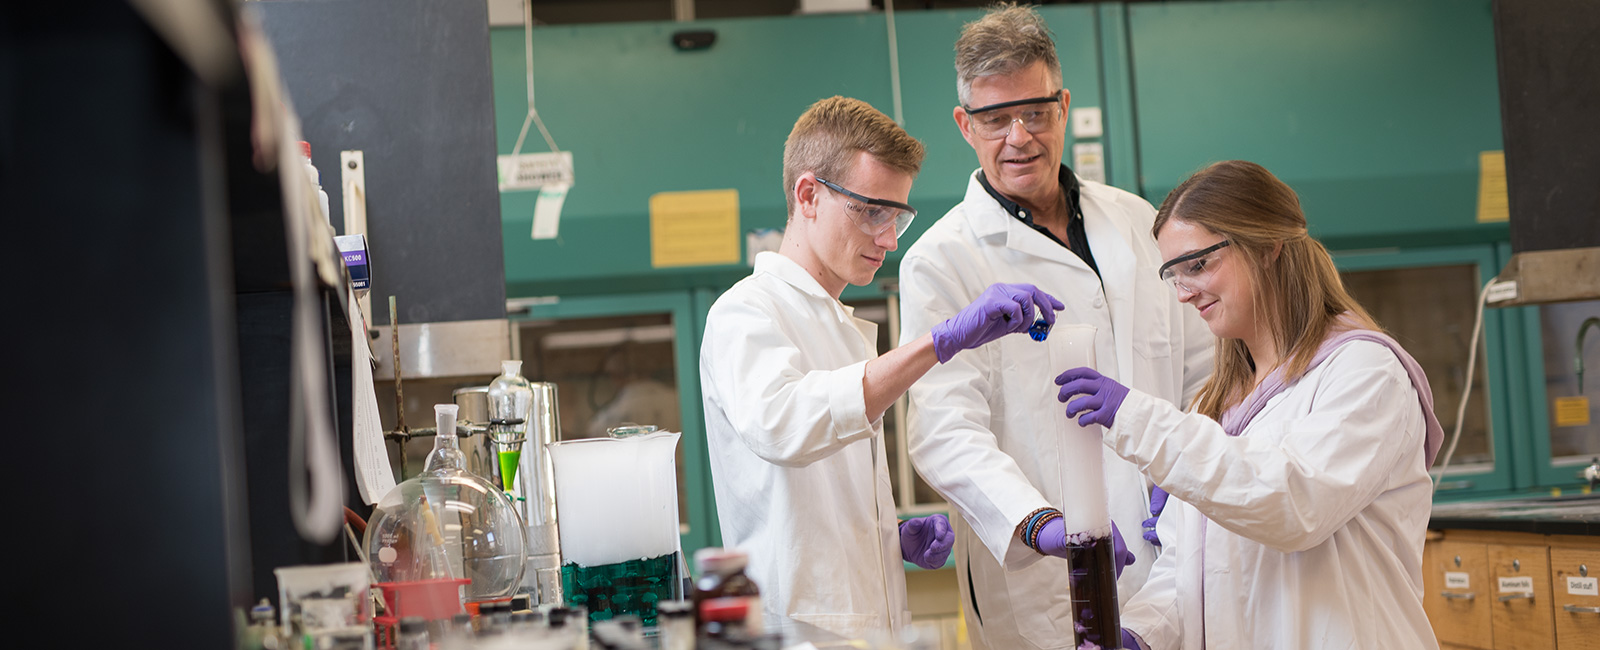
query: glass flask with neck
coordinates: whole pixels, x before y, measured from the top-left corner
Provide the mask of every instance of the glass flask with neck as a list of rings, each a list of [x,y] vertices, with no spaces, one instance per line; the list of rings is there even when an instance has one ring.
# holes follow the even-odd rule
[[[519,514],[500,486],[468,471],[456,432],[457,405],[451,404],[435,405],[437,432],[434,446],[421,473],[390,490],[377,504],[366,532],[364,545],[375,582],[390,600],[387,607],[391,616],[419,616],[429,620],[442,620],[461,612],[463,602],[481,602],[511,597],[519,585],[525,568],[525,529]]]
[[[519,467],[524,445],[528,440],[529,417],[533,400],[533,393],[530,383],[520,375],[521,360],[508,360],[502,362],[502,374],[489,385],[487,392],[490,435],[498,457],[501,483],[507,493],[513,492],[515,480]]]
[[[486,387],[486,416],[489,422],[490,444],[499,459],[499,481],[526,523],[527,565],[521,590],[529,593],[537,605],[554,605],[564,601],[560,574],[561,560],[554,495],[555,489],[548,445],[553,442],[560,429],[556,408],[558,402],[555,383],[529,382],[520,373],[522,362],[518,360],[502,361],[502,374]]]

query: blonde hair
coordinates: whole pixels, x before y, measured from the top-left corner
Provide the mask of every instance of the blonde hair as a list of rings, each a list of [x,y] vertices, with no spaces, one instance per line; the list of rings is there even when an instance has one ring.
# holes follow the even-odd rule
[[[847,184],[859,152],[867,152],[884,165],[915,177],[925,156],[923,145],[887,116],[860,100],[838,96],[834,96],[815,103],[798,119],[786,141],[783,162],[783,177],[788,213],[791,217],[795,210],[793,188],[799,176],[809,171],[832,182]]]
[[[1381,331],[1380,327],[1346,290],[1326,248],[1310,236],[1298,197],[1292,189],[1257,163],[1233,160],[1215,163],[1194,174],[1169,193],[1159,210],[1151,232],[1154,236],[1171,219],[1201,226],[1224,237],[1256,283],[1253,298],[1257,320],[1267,328],[1279,353],[1279,366],[1285,368],[1284,381],[1289,384],[1303,376],[1323,341],[1335,331],[1353,326],[1339,324],[1340,315],[1348,313],[1355,327]],[[1195,406],[1200,413],[1219,420],[1224,412],[1242,401],[1254,386],[1255,362],[1242,339],[1220,339],[1217,344],[1214,373],[1196,397]]]
[[[1011,1],[991,6],[983,17],[965,25],[955,45],[958,98],[962,106],[970,108],[971,86],[973,81],[980,77],[1001,74],[1009,74],[1038,62],[1044,63],[1057,90],[1062,87],[1062,75],[1053,37],[1044,19],[1031,6],[1019,6]]]

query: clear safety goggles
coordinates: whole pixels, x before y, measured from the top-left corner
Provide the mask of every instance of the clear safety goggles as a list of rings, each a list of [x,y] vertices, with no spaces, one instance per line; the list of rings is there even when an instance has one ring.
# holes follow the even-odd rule
[[[1225,248],[1231,244],[1227,239],[1214,245],[1170,260],[1160,266],[1159,273],[1161,279],[1179,291],[1194,294],[1204,290],[1213,274],[1215,264]]]
[[[916,210],[910,205],[889,200],[866,197],[827,180],[817,177],[817,181],[835,192],[846,198],[846,213],[864,233],[876,237],[892,226],[897,238],[905,232],[917,214]]]
[[[1059,90],[1053,95],[998,103],[976,108],[962,108],[969,117],[972,131],[980,138],[994,140],[1007,138],[1014,124],[1021,123],[1030,134],[1045,133],[1059,124],[1062,114]]]

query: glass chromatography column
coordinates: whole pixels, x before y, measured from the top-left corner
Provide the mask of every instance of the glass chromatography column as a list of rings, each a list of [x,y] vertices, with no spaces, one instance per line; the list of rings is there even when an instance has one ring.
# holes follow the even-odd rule
[[[1107,505],[1102,452],[1103,427],[1098,425],[1080,426],[1076,419],[1067,417],[1064,406],[1056,410],[1064,420],[1057,448],[1061,486],[1063,522],[1066,531],[1075,637],[1074,647],[1080,650],[1103,650],[1120,648],[1120,625],[1111,521]],[[1096,329],[1089,325],[1057,323],[1050,335],[1051,367],[1062,370],[1079,367],[1096,367],[1095,343]]]

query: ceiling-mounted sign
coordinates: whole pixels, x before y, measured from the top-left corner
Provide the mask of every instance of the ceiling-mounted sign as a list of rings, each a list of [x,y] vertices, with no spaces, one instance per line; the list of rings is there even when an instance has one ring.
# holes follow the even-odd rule
[[[500,192],[538,189],[546,186],[561,185],[572,186],[574,179],[572,152],[566,151],[497,156],[499,187]]]
[[[737,189],[719,190],[656,193],[650,197],[651,253],[652,268],[733,264],[740,262],[740,226]]]

